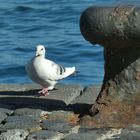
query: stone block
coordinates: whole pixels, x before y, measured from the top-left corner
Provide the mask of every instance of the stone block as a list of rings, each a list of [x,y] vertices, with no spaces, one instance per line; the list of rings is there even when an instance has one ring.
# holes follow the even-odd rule
[[[7,132],[1,133],[0,138],[0,140],[25,140],[28,134],[29,134],[28,131],[21,129],[14,129],[12,130],[8,130]]]
[[[42,130],[35,132],[31,134],[27,137],[27,140],[35,140],[33,139],[38,140],[48,140],[46,139],[51,140],[61,140],[63,138],[63,134],[62,134],[58,132],[51,131],[47,130]]]

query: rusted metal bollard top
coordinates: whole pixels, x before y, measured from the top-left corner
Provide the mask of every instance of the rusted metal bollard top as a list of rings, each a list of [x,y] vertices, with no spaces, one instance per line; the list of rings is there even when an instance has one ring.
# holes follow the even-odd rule
[[[140,7],[132,6],[125,6],[107,7],[103,7],[95,6],[89,8],[83,12],[80,21],[80,26],[81,32],[85,39],[89,41],[93,44],[101,44],[104,48],[105,70],[104,80],[103,83],[102,88],[96,101],[90,111],[91,115],[95,115],[98,111],[105,119],[105,115],[109,119],[108,115],[111,115],[111,121],[117,121],[117,119],[112,119],[112,114],[114,115],[115,112],[120,112],[121,115],[114,117],[119,119],[126,116],[126,119],[122,120],[122,124],[136,123],[140,123],[140,119],[137,118],[138,115],[140,115]],[[133,114],[129,119],[126,114]],[[110,107],[112,108],[107,108]]]
[[[96,6],[98,7],[91,7],[84,11],[81,17],[80,24],[80,26],[81,32],[85,39],[89,41],[94,44],[100,44],[104,46],[105,47],[118,48],[123,47],[135,46],[135,47],[139,46],[140,28],[140,7],[130,6],[126,6],[106,7],[102,7]]]

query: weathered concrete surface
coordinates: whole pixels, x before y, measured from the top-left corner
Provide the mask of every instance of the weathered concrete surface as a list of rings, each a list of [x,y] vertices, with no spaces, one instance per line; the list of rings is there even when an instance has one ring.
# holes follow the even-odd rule
[[[29,134],[27,130],[17,129],[11,129],[13,130],[8,130],[8,131],[1,134],[0,136],[0,140],[25,140],[28,135]]]
[[[82,92],[82,96],[78,96],[77,98],[73,100],[71,104],[67,107],[72,108],[74,108],[72,109],[76,112],[74,113],[79,113],[80,111],[81,115],[81,116],[85,114],[87,113],[85,112],[89,113],[87,111],[90,109],[93,103],[93,98],[94,100],[95,101],[98,96],[99,92],[100,92],[101,86],[96,86],[96,89],[94,86],[90,86],[92,87],[85,88],[83,94]]]
[[[61,85],[56,86],[56,89],[52,91],[50,91],[50,95],[46,97],[42,96],[40,98],[36,97],[36,101],[31,98],[35,98],[36,95],[37,97],[37,91],[42,88],[38,85],[35,85],[37,90],[32,90],[33,86],[34,85],[28,85],[24,84],[26,85],[21,85],[18,87],[15,85],[7,85],[7,87],[4,85],[0,85],[0,94],[3,95],[0,99],[1,104],[2,103],[5,103],[5,98],[7,102],[8,101],[9,104],[15,102],[13,103],[21,105],[23,102],[24,106],[26,102],[24,102],[24,100],[27,101],[28,104],[35,104],[34,101],[36,102],[36,105],[46,105],[46,100],[43,100],[47,98],[48,99],[47,102],[52,103],[51,107],[51,109],[53,105],[54,105],[56,108],[58,104],[58,108],[62,106],[70,104],[71,102],[83,92],[84,88],[84,87],[77,85],[71,85],[59,86]],[[21,100],[19,98],[21,97],[22,99],[22,103]],[[53,104],[53,100],[56,103],[54,104]],[[58,93],[61,96],[57,96]],[[21,87],[21,91],[19,88]],[[20,92],[18,91],[20,90]],[[9,97],[9,101],[8,99]]]
[[[30,85],[0,85],[0,100],[2,101],[0,104],[0,112],[7,115],[1,120],[0,129],[0,140],[33,140],[35,139],[40,140],[44,140],[48,139],[53,140],[60,140],[64,139],[69,140],[87,140],[85,139],[91,140],[96,139],[94,140],[117,139],[123,139],[127,134],[127,139],[129,136],[135,140],[140,137],[140,126],[136,125],[134,126],[130,126],[126,129],[120,128],[104,128],[91,125],[81,122],[79,117],[82,112],[91,104],[93,99],[96,100],[100,87],[101,86],[96,86],[84,87],[73,85],[75,86],[69,85],[59,85],[57,90],[51,91],[49,96],[43,97],[36,97],[35,95],[39,88],[37,85],[32,84]],[[66,103],[68,96],[70,101]],[[14,96],[17,99],[12,100]],[[75,91],[76,95],[72,95]],[[92,119],[89,115],[88,117]]]
[[[35,132],[28,136],[27,139],[28,140],[35,140],[33,139],[38,140],[48,140],[46,139],[51,140],[59,140],[63,138],[63,134],[59,133],[60,132],[55,132],[47,130],[48,131],[44,130],[40,130],[40,131]]]
[[[1,112],[0,113],[0,124],[4,119],[5,121],[5,119],[7,116],[5,113]]]
[[[62,86],[60,85],[56,87],[56,90],[50,92],[50,95],[45,97],[46,96],[38,97],[36,96],[37,92],[41,87],[37,85],[33,84],[18,85],[14,85],[10,84],[12,85],[0,85],[0,111],[1,115],[0,120],[1,118],[0,131],[1,133],[0,138],[3,139],[18,139],[18,140],[22,139],[26,137],[26,139],[32,139],[36,138],[39,139],[61,139],[65,137],[66,135],[70,135],[75,129],[78,130],[79,128],[79,123],[78,125],[79,117],[78,119],[79,114],[75,114],[74,105],[75,107],[76,102],[74,103],[75,100],[81,96],[81,98],[83,93],[85,89],[85,88],[78,85],[64,85]],[[21,136],[21,131],[23,131],[24,130],[28,132],[28,133],[22,134],[25,136]],[[84,104],[88,104],[88,102],[84,102]],[[80,107],[80,104],[78,104],[78,107]],[[17,131],[15,134],[15,130]],[[96,99],[97,95],[95,98]],[[82,99],[81,102],[82,104]]]
[[[80,25],[81,29],[81,32],[85,38],[87,40],[94,44],[97,43],[103,45],[104,49],[105,69],[105,74],[103,84],[101,90],[97,99],[95,103],[90,110],[90,115],[97,115],[92,119],[90,119],[90,123],[92,123],[92,125],[110,127],[114,126],[119,127],[126,127],[130,124],[140,124],[140,80],[140,7],[136,6],[129,6],[125,6],[107,7],[91,7],[84,11],[81,17]],[[83,121],[86,121],[86,117]]]

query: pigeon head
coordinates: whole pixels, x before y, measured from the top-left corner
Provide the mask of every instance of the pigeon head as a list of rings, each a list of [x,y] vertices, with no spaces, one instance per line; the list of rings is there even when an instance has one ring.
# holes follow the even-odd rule
[[[45,56],[45,47],[42,45],[38,45],[36,49],[36,56]]]

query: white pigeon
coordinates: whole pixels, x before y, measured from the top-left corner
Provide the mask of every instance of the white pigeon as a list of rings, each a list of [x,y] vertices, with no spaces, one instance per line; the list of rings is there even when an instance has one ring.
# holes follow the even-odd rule
[[[34,57],[27,63],[26,68],[27,75],[35,82],[43,86],[44,88],[40,91],[38,93],[45,96],[49,94],[49,92],[47,91],[54,89],[54,86],[57,84],[58,80],[62,79],[67,77],[75,72],[75,67],[71,67],[65,68],[62,66],[55,63],[54,62],[47,59],[45,59],[45,47],[42,45],[38,45],[37,48],[35,57]]]

